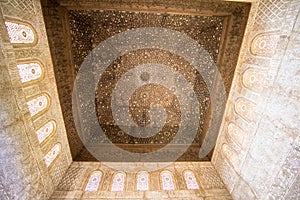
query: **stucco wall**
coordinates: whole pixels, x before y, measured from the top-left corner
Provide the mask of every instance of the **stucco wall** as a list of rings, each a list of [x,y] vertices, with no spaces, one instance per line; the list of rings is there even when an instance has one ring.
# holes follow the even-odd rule
[[[71,163],[71,157],[59,103],[55,79],[41,11],[40,2],[32,0],[22,1],[8,0],[10,1],[1,1],[0,5],[0,64],[1,69],[0,80],[0,99],[1,103],[0,110],[0,141],[1,149],[0,174],[1,186],[0,199],[13,199],[17,198],[28,199],[48,199]],[[29,24],[35,32],[35,36],[37,40],[36,44],[30,45],[12,45],[4,22],[8,20],[14,22]],[[44,67],[44,74],[42,79],[24,84],[21,80],[17,66],[18,63],[25,62],[34,62],[37,61]],[[36,116],[32,117],[29,111],[27,103],[29,100],[45,92],[50,97],[50,105],[47,109]],[[50,137],[43,143],[39,144],[36,132],[39,128],[49,120],[54,120],[56,123],[56,129],[52,137]],[[44,161],[44,157],[49,150],[57,143],[61,144],[62,150],[51,166],[47,168]]]
[[[299,29],[300,19],[299,15],[300,1],[270,1],[262,0],[253,3],[233,82],[214,155],[212,162],[235,199],[299,199],[299,166],[300,162],[299,141],[300,108],[299,99],[299,68],[300,64],[299,49]]]

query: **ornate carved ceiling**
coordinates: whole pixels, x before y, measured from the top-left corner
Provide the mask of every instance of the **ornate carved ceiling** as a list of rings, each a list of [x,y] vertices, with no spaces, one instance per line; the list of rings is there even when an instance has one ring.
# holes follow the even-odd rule
[[[182,117],[181,107],[178,97],[190,99],[192,94],[185,89],[179,91],[175,86],[181,84],[177,79],[162,68],[160,69],[157,64],[162,65],[183,76],[191,86],[198,102],[199,116],[193,123],[197,124],[198,130],[193,142],[194,146],[199,149],[207,128],[210,115],[209,111],[210,95],[206,84],[200,73],[188,62],[183,58],[173,53],[154,47],[129,52],[121,56],[105,69],[98,83],[95,102],[99,124],[110,141],[116,144],[132,144],[141,145],[146,144],[159,145],[155,148],[128,149],[129,151],[140,152],[154,151],[172,140],[180,127],[180,121]],[[145,27],[155,27],[171,29],[187,35],[199,43],[208,53],[217,66],[223,79],[226,91],[228,94],[233,75],[249,9],[249,4],[229,3],[222,3],[176,2],[172,4],[165,2],[133,2],[129,4],[123,3],[106,2],[101,5],[91,1],[81,1],[76,3],[69,1],[60,1],[60,10],[56,7],[51,9],[56,10],[63,24],[70,33],[63,37],[70,42],[58,42],[52,46],[58,48],[63,43],[71,49],[66,57],[71,67],[68,71],[75,73],[71,76],[75,77],[79,70],[82,63],[88,54],[98,45],[110,37],[127,30]],[[126,85],[118,91],[120,97],[124,97],[131,87],[134,92],[129,98],[118,101],[115,109],[121,114],[117,116],[112,113],[112,105],[113,93],[121,79],[130,81],[133,85]],[[162,121],[165,117],[165,122],[161,129],[155,134],[149,137],[139,137],[128,134],[125,129],[137,133],[139,127],[157,128],[152,120]],[[158,84],[154,81],[156,74],[162,74],[160,78],[175,85],[168,88]],[[151,116],[153,106],[160,104],[165,112],[156,115],[154,120]],[[126,117],[122,116],[122,112],[128,114],[135,123],[132,127],[123,128],[119,125],[126,125]],[[188,152],[183,160],[197,160],[197,150],[193,150],[192,155]],[[209,66],[210,62],[201,66],[210,74],[216,73]],[[59,90],[61,94],[60,98],[65,99],[68,92],[62,86]],[[57,73],[57,77],[62,78],[67,73]],[[73,130],[68,138],[76,137]],[[70,113],[65,117],[70,121]],[[63,59],[53,55],[56,60]],[[52,26],[47,32],[54,31]],[[178,145],[185,141],[176,141]],[[190,115],[194,115],[191,107]],[[148,67],[144,66],[150,63]]]
[[[193,66],[181,57],[165,51],[154,48],[135,51],[122,56],[118,59],[103,73],[99,83],[96,97],[97,107],[97,112],[101,126],[110,139],[115,143],[128,144],[166,144],[170,142],[175,134],[177,133],[181,118],[180,106],[175,93],[176,87],[166,88],[156,84],[151,84],[149,72],[141,72],[141,76],[135,81],[133,76],[129,75],[134,87],[140,80],[148,83],[137,90],[131,98],[129,102],[130,113],[134,121],[140,126],[150,126],[150,118],[149,113],[151,105],[160,104],[166,109],[168,116],[166,123],[160,132],[153,137],[139,138],[128,135],[117,126],[115,120],[119,120],[121,124],[127,125],[122,117],[114,119],[111,109],[112,93],[119,79],[131,69],[143,64],[152,63],[159,63],[167,66],[183,75],[193,87],[199,102],[200,118],[197,123],[199,127],[197,136],[193,142],[199,145],[209,101],[209,93],[205,83],[201,76]],[[174,15],[147,13],[141,13],[114,11],[93,11],[71,10],[69,14],[73,58],[77,71],[89,52],[101,42],[110,37],[125,30],[130,29],[144,27],[161,27],[175,30],[186,34],[195,40],[200,44],[208,51],[214,62],[216,62],[222,33],[224,17],[218,16],[211,17],[184,15]],[[171,82],[176,82],[176,77],[170,77],[170,74],[166,74],[162,77]],[[184,90],[176,93],[189,99],[188,91]],[[122,101],[118,104],[119,109],[125,108],[128,102]],[[125,88],[121,91],[121,96],[125,96]],[[213,69],[203,66],[205,68],[213,73]],[[157,119],[164,118],[158,114]],[[153,67],[150,72],[157,69]],[[207,65],[211,64],[208,59]],[[132,87],[129,84],[125,87]],[[160,73],[165,73],[162,69]]]

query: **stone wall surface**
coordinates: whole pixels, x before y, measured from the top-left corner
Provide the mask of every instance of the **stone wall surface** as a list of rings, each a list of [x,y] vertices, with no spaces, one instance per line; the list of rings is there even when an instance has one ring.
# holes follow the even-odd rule
[[[261,0],[253,2],[237,66],[217,144],[213,157],[212,162],[234,199],[296,199],[299,194],[299,167],[300,163],[299,140],[300,109],[299,98],[299,73],[300,68],[299,49],[299,19],[300,1],[271,1]]]
[[[0,199],[48,199],[72,161],[61,112],[50,54],[42,15],[40,2],[36,0],[9,0],[0,2],[0,46],[1,78],[0,97],[1,105],[0,116],[1,144],[0,179],[1,184]],[[16,44],[11,42],[5,22],[8,21],[27,25],[33,30],[35,41],[31,44]],[[36,81],[22,82],[20,77],[21,73],[18,69],[17,65],[21,63],[29,63],[32,62],[38,62],[42,68],[42,77]],[[49,99],[46,109],[40,112],[36,115],[32,115],[26,103],[44,93]],[[47,138],[44,142],[40,144],[36,132],[40,128],[50,120],[53,120],[56,125],[54,133]],[[48,168],[44,161],[46,153],[57,143],[60,143],[62,148],[58,156]],[[23,36],[28,36],[26,32],[22,32]]]
[[[39,198],[45,198],[47,194],[42,181],[40,172],[37,168],[38,164],[34,157],[28,141],[27,134],[25,129],[26,123],[30,118],[28,117],[29,113],[25,115],[20,108],[26,109],[25,98],[23,92],[18,92],[14,89],[22,90],[20,82],[17,77],[11,80],[11,74],[16,66],[14,56],[14,52],[9,40],[4,23],[2,12],[1,11],[0,20],[1,52],[0,56],[1,66],[1,85],[0,89],[1,109],[0,116],[1,122],[0,129],[1,159],[0,163],[1,199],[13,199],[21,195],[26,198],[30,198],[34,197]],[[32,187],[28,186],[32,183]]]
[[[124,164],[136,169],[135,171],[126,174],[124,190],[115,192],[111,190],[113,177],[118,171],[107,166],[103,163],[97,162],[73,162],[56,190],[50,199],[122,199],[221,199],[232,199],[225,187],[225,186],[210,162],[180,162],[172,164],[162,169],[150,172],[148,172],[149,178],[149,187],[147,191],[139,191],[136,189],[137,181],[137,175],[139,172],[139,166],[143,163],[118,163],[123,166]],[[96,191],[85,191],[88,180],[91,174],[96,171],[100,171],[102,174],[99,186]],[[172,175],[175,189],[171,191],[163,190],[160,174],[167,169]],[[183,175],[186,170],[192,171],[197,181],[199,188],[194,190],[188,189]],[[152,163],[154,166],[160,163]]]

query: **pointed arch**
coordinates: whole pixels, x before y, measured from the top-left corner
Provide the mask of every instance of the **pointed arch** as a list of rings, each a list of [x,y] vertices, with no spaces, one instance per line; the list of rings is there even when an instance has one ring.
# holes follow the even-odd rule
[[[53,136],[56,131],[56,122],[54,120],[50,120],[37,130],[36,133],[39,143],[39,144],[43,144],[46,140],[52,136]]]
[[[123,172],[118,172],[114,174],[112,182],[111,191],[124,191],[125,183],[126,174]]]
[[[61,151],[61,145],[62,144],[58,143],[54,145],[48,152],[44,157],[44,161],[46,165],[46,167],[50,168],[50,165],[51,167],[56,159],[57,161],[57,158],[59,155]]]
[[[33,46],[37,44],[37,35],[35,30],[32,25],[26,22],[21,21],[13,19],[9,19],[5,21],[5,25],[8,33],[11,44],[15,47]]]
[[[183,173],[187,188],[187,189],[192,190],[198,190],[199,188],[199,184],[198,186],[197,180],[194,173],[190,170],[185,170]]]
[[[149,190],[149,173],[145,171],[140,171],[137,175],[137,182],[136,189],[139,191],[145,191]]]
[[[175,190],[174,178],[173,177],[172,173],[169,171],[165,170],[161,172],[161,177],[162,189],[165,190]]]
[[[34,117],[35,117],[45,112],[50,106],[50,98],[48,94],[44,93],[40,95],[35,97],[27,102],[27,105],[31,116]]]
[[[93,191],[97,191],[100,185],[100,184],[102,177],[103,174],[102,171],[98,170],[94,171],[93,171],[89,177],[84,190],[89,192]]]
[[[44,69],[43,65],[40,61],[34,60],[30,61],[18,62],[19,63],[17,65],[22,84],[23,83],[24,84],[35,82],[41,80],[44,76]]]

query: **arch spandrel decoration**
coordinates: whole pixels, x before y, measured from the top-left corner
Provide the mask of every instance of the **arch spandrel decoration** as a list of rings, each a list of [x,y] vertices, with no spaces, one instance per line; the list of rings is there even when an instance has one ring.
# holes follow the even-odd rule
[[[137,191],[145,191],[149,190],[149,174],[147,172],[141,171],[143,172],[139,172],[137,176],[137,185],[136,187]]]
[[[113,181],[112,184],[111,191],[124,191],[125,184],[125,180],[126,176],[125,173],[121,172],[116,173],[113,177]]]
[[[58,143],[54,145],[48,152],[44,157],[44,161],[46,165],[47,168],[48,166],[48,169],[51,165],[52,167],[52,165],[57,158],[61,151],[61,145],[62,144]]]
[[[247,68],[244,72],[242,78],[243,85],[247,88],[253,91],[258,92],[262,92],[264,85],[265,76],[262,70],[254,69],[256,68]]]
[[[88,192],[97,191],[99,187],[101,181],[102,175],[103,173],[100,171],[95,171],[90,175],[84,190]]]
[[[221,155],[222,155],[224,159],[225,157],[227,161],[233,165],[233,164],[237,164],[236,167],[239,163],[240,165],[239,157],[237,151],[230,146],[229,144],[225,143],[223,143],[221,149]],[[239,151],[240,154],[242,154],[242,151]]]
[[[253,120],[253,117],[255,117],[255,113],[254,115],[256,109],[256,105],[252,102],[247,99],[243,98],[244,97],[241,97],[237,98],[234,104],[234,106],[235,112],[247,121],[249,121]]]
[[[240,146],[242,146],[244,141],[245,132],[233,122],[230,122],[227,127],[227,132],[229,136],[229,138]]]
[[[192,190],[197,190],[199,189],[199,185],[198,184],[195,176],[193,172],[189,170],[188,170],[184,172],[184,178],[186,183],[187,189]]]
[[[41,63],[36,61],[32,61],[34,62],[26,62],[18,63],[17,65],[20,77],[21,77],[21,82],[23,83],[27,83],[40,80],[44,77],[44,69]]]
[[[269,58],[275,55],[275,51],[279,41],[279,37],[280,38],[279,34],[274,32],[269,32],[271,33],[263,33],[256,35],[253,39],[251,43],[250,50],[251,53],[256,56],[266,57]]]
[[[38,96],[34,98],[33,99],[28,101],[27,104],[30,114],[33,117],[35,117],[45,112],[50,106],[50,97],[46,94],[45,93],[43,94]]]
[[[175,190],[175,186],[174,182],[173,177],[170,171],[163,171],[161,174],[162,189],[165,190]]]
[[[4,22],[8,33],[11,44],[15,47],[21,46],[20,47],[32,46],[36,45],[37,41],[37,36],[36,32],[32,26],[29,23],[23,22],[16,20],[8,20]]]
[[[37,136],[38,138],[39,144],[40,144],[44,143],[47,139],[54,135],[54,134],[56,130],[56,125],[55,121],[51,120],[52,121],[49,121],[36,131]]]

